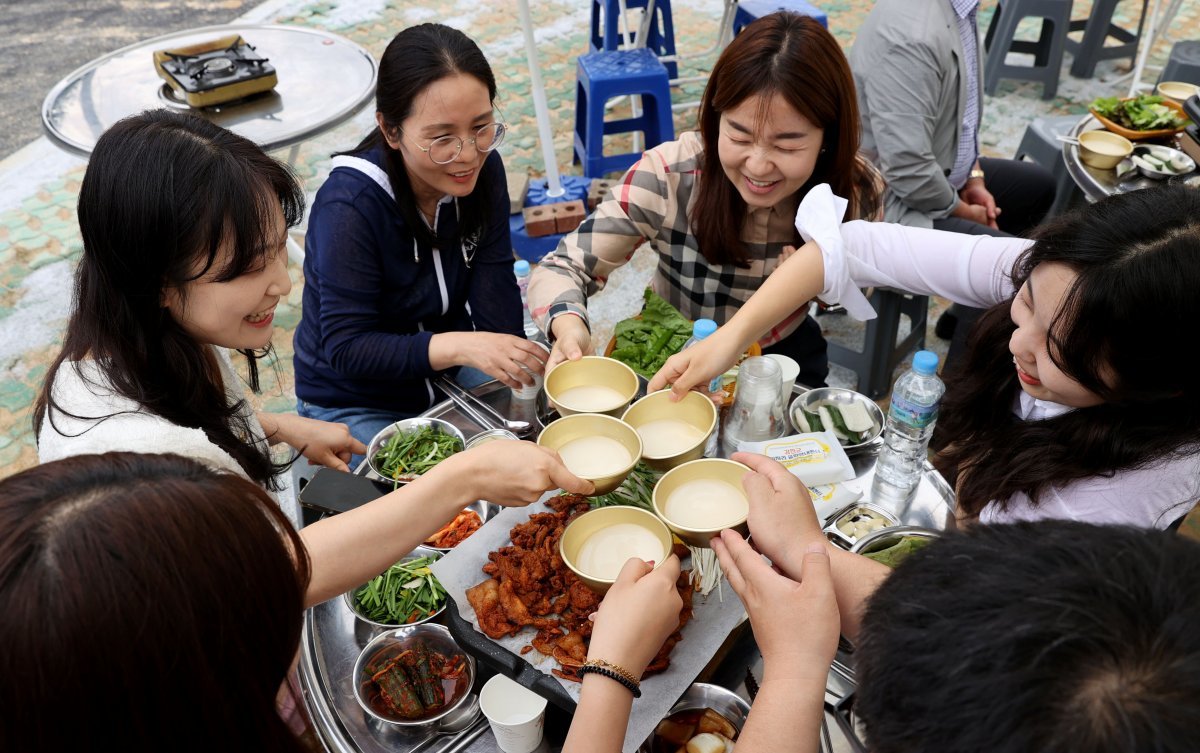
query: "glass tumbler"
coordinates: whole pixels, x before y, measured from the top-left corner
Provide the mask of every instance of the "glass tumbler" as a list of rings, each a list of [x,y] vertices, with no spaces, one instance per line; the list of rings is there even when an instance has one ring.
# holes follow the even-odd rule
[[[744,361],[738,371],[734,400],[723,419],[721,446],[722,455],[727,458],[738,450],[738,444],[743,441],[763,441],[784,436],[788,428],[784,396],[782,390],[782,370],[777,362],[767,357],[751,357]]]

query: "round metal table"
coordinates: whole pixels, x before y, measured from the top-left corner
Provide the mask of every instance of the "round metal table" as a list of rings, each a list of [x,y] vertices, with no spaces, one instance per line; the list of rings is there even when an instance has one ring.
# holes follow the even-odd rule
[[[267,152],[295,145],[347,120],[374,96],[377,65],[367,50],[335,34],[310,29],[275,25],[235,24],[205,27],[153,38],[131,45],[94,60],[68,75],[49,92],[41,108],[44,131],[58,146],[88,157],[100,135],[118,120],[145,110],[166,107],[188,110],[257,143]],[[195,109],[176,99],[155,70],[151,56],[155,50],[186,46],[234,33],[239,34],[277,69],[278,83],[274,90],[236,102]]]
[[[1163,181],[1146,178],[1136,171],[1121,179],[1117,178],[1115,170],[1101,170],[1084,164],[1080,159],[1078,146],[1068,143],[1063,143],[1062,154],[1069,174],[1085,195],[1090,203],[1111,195],[1162,185]],[[1083,117],[1068,133],[1073,138],[1086,131],[1103,129],[1102,124],[1090,114]],[[1134,142],[1137,143],[1159,143],[1157,139],[1149,142]],[[1177,144],[1172,143],[1168,145],[1178,148]]]

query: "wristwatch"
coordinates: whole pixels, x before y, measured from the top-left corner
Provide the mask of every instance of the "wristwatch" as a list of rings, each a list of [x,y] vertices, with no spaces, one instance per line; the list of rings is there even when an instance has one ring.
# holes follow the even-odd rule
[[[979,167],[975,167],[969,173],[968,180],[979,178],[977,179],[984,179],[985,175],[983,170]]]

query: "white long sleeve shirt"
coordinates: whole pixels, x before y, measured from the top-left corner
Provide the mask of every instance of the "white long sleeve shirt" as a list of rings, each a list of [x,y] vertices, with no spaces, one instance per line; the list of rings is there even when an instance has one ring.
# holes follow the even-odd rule
[[[875,316],[859,288],[883,285],[924,295],[937,295],[972,307],[989,307],[1008,299],[1014,291],[1010,277],[1015,261],[1032,242],[1025,239],[966,235],[881,223],[857,221],[840,224],[842,201],[826,190],[822,195],[815,187],[797,213],[797,226],[806,239],[816,239],[821,248],[826,271],[821,299],[829,303],[842,303],[853,316],[863,319]],[[994,502],[984,507],[979,518],[984,524],[1043,519],[1065,519],[1098,524],[1125,524],[1148,528],[1165,528],[1200,501],[1200,454],[1180,452],[1160,459],[1143,468],[1117,470],[1112,476],[1096,476],[1069,481],[1044,493],[1036,508],[1026,494],[1013,495],[1004,511]],[[1026,421],[1045,420],[1069,411],[1072,407],[1035,399],[1022,391],[1013,406],[1014,414]]]

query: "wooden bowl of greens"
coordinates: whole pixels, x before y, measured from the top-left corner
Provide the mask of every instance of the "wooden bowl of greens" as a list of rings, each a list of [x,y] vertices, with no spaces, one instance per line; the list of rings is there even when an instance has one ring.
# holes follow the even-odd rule
[[[446,592],[430,569],[430,565],[441,557],[442,553],[427,547],[419,547],[410,554],[368,582],[344,594],[345,601],[357,618],[373,626],[387,628],[416,625],[430,621],[444,611],[447,601]]]
[[[1189,123],[1181,105],[1174,101],[1158,95],[1142,94],[1135,97],[1125,98],[1109,97],[1096,99],[1089,106],[1090,113],[1108,130],[1132,141],[1170,136],[1184,129]]]
[[[399,421],[380,431],[370,442],[366,457],[373,472],[383,479],[399,483],[405,483],[416,479],[447,457],[464,449],[465,437],[459,429],[448,422],[433,418],[411,418]]]

